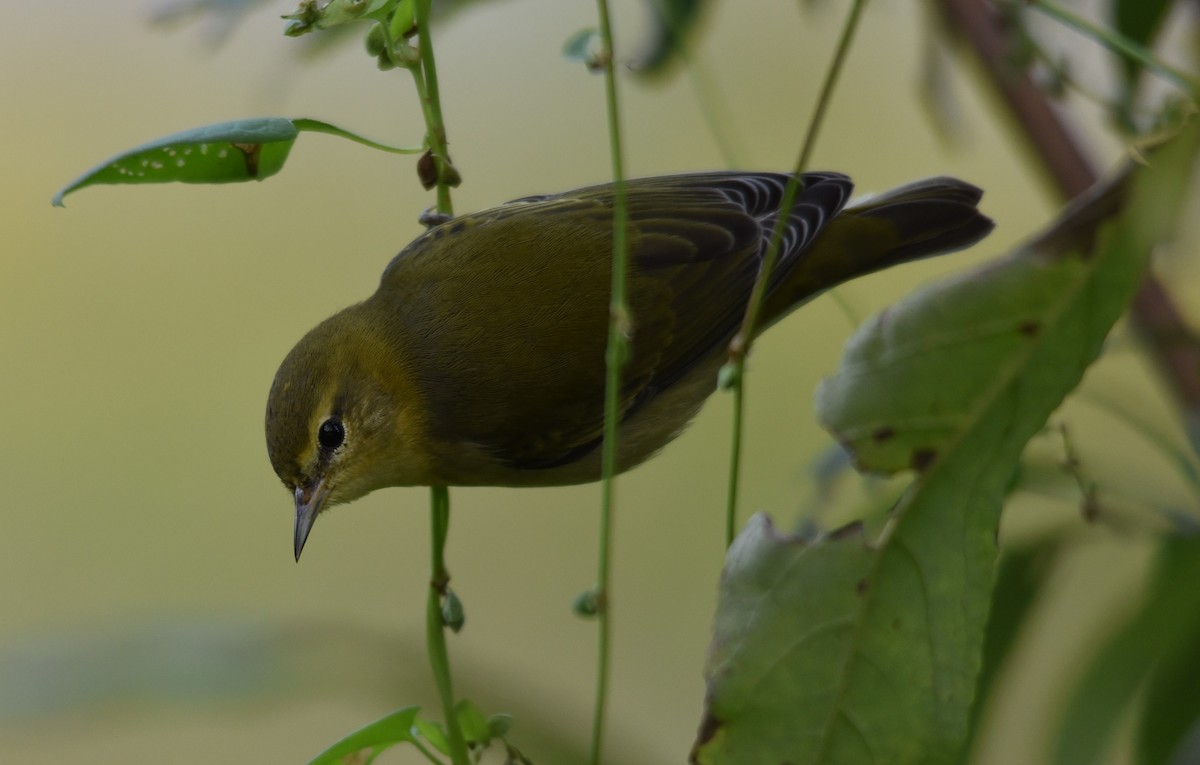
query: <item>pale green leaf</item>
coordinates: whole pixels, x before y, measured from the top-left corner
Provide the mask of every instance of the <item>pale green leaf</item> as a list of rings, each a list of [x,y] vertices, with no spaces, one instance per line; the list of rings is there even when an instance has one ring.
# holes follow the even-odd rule
[[[1136,290],[1152,249],[1168,235],[1184,195],[1168,193],[1191,175],[1200,134],[1194,125],[1152,157],[1151,164],[1074,204],[1048,233],[1005,258],[916,293],[863,326],[849,342],[839,372],[818,391],[818,413],[864,469],[886,473],[912,467],[919,473],[877,541],[867,543],[846,532],[812,542],[781,538],[761,519],[751,524],[731,550],[723,579],[708,672],[708,707],[692,759],[707,765],[740,765],[744,763],[956,765],[967,736],[993,582],[1000,509],[1025,444],[1079,380]]]

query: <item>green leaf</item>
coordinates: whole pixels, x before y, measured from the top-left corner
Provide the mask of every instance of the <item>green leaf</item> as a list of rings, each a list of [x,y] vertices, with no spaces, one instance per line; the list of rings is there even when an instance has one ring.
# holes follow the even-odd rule
[[[302,0],[296,11],[281,17],[291,22],[284,31],[287,36],[299,36],[315,30],[329,29],[364,20],[385,21],[400,0],[330,0],[320,7],[316,0]]]
[[[174,134],[147,143],[107,160],[65,186],[55,194],[51,204],[62,207],[65,195],[82,188],[102,184],[144,184],[174,182],[214,184],[264,179],[280,171],[299,133],[313,132],[339,136],[373,148],[393,153],[419,153],[423,148],[396,148],[377,143],[329,123],[305,118],[293,119],[274,117],[248,119],[215,124]]]
[[[1091,765],[1102,760],[1115,731],[1152,670],[1158,675],[1157,694],[1150,696],[1140,732],[1140,748],[1145,762],[1164,763],[1188,728],[1199,704],[1193,684],[1179,690],[1163,672],[1173,673],[1190,663],[1194,665],[1195,639],[1200,626],[1200,537],[1194,537],[1167,537],[1160,551],[1157,574],[1152,578],[1144,601],[1138,612],[1103,645],[1071,696],[1059,733],[1054,761],[1058,765]],[[1166,714],[1166,720],[1150,720],[1150,714]],[[1175,690],[1186,691],[1177,696]]]
[[[419,707],[411,706],[395,711],[372,723],[354,732],[337,742],[310,761],[310,765],[342,765],[349,761],[349,757],[363,750],[372,749],[372,759],[381,751],[398,743],[415,741],[412,731],[419,712]]]
[[[919,473],[873,545],[846,531],[810,543],[778,536],[764,519],[756,519],[730,550],[722,581],[709,664],[707,709],[692,759],[708,765],[768,762],[796,765],[884,762],[894,765],[950,765],[958,762],[967,735],[993,583],[999,511],[1024,446],[1078,381],[1137,288],[1151,250],[1168,235],[1184,194],[1169,195],[1189,178],[1200,139],[1200,129],[1193,125],[1151,159],[1153,164],[1071,206],[1054,229],[1008,257],[915,294],[863,326],[849,342],[839,372],[818,390],[818,412],[863,468],[884,473],[912,467]]]
[[[461,699],[455,705],[455,714],[458,719],[465,740],[470,744],[487,745],[491,738],[491,731],[488,720],[474,703],[466,699]]]
[[[450,750],[444,727],[439,723],[418,719],[414,724],[415,731],[438,751],[443,754],[449,756]]]
[[[825,731],[832,726],[855,726],[854,720],[831,720],[829,712],[837,706],[847,641],[859,633],[856,617],[872,561],[872,551],[863,544],[859,527],[852,527],[812,544],[780,534],[763,513],[753,516],[728,551],[720,587],[713,639],[705,673],[708,681],[707,709],[691,759],[698,763],[819,763]],[[889,706],[894,701],[880,696],[879,703]]]

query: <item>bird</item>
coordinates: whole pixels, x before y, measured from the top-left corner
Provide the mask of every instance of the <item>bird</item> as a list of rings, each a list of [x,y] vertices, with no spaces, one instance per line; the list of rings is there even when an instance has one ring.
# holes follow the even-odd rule
[[[616,188],[611,182],[548,195],[524,197],[486,210],[451,218],[424,231],[389,262],[373,295],[317,324],[286,356],[272,382],[264,420],[270,464],[295,501],[294,546],[297,561],[319,513],[388,486],[476,486],[545,487],[600,480]],[[725,170],[626,180],[628,356],[620,375],[617,472],[640,465],[682,432],[715,389],[731,341],[737,335],[781,210],[789,174]],[[903,262],[969,247],[987,235],[995,224],[977,209],[983,190],[950,176],[920,180],[847,206],[854,186],[849,177],[832,171],[801,174],[765,290],[757,335],[815,296],[851,278]]]

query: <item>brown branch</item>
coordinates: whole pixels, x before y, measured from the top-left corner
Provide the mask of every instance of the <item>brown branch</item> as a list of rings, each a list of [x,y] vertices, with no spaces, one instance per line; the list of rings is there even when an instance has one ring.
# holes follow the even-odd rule
[[[985,0],[940,0],[943,19],[956,36],[968,44],[977,56],[997,94],[1001,97],[1048,178],[1064,199],[1073,198],[1088,189],[1100,177],[1095,164],[1079,138],[1072,134],[1062,114],[1027,74],[1014,66],[1011,53],[1015,41],[1011,27]],[[1188,326],[1161,283],[1150,272],[1133,302],[1131,312],[1133,322],[1158,370],[1193,425],[1200,425],[1200,337]]]

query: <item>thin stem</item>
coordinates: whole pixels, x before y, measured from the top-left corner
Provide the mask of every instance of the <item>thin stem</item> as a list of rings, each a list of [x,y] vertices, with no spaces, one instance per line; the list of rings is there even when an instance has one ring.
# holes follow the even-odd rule
[[[426,634],[427,650],[443,710],[447,740],[453,765],[471,765],[465,739],[455,711],[455,703],[442,608],[449,581],[449,575],[445,562],[445,549],[449,527],[450,504],[448,487],[434,485],[431,489],[430,533],[431,537],[431,576],[426,611]],[[437,162],[438,212],[449,215],[453,213],[446,173],[445,129],[440,109],[433,50],[427,22],[429,15],[429,0],[417,0],[414,5],[414,20],[418,27],[420,46],[420,65],[400,61],[396,55],[395,40],[387,24],[380,24],[388,57],[393,65],[408,69],[412,74],[427,127],[427,143]],[[426,756],[433,759],[429,752],[422,749]]]
[[[1092,23],[1050,0],[1028,0],[1028,4],[1045,14],[1091,38],[1113,51],[1140,64],[1146,69],[1156,72],[1161,76],[1187,92],[1190,96],[1195,97],[1198,83],[1194,77],[1165,63],[1145,47],[1113,30],[1104,28]]]
[[[749,300],[741,328],[730,345],[728,369],[724,371],[723,378],[730,381],[735,390],[735,403],[726,525],[727,533],[726,546],[732,542],[732,529],[736,526],[737,506],[737,488],[740,477],[740,458],[743,422],[745,359],[751,348],[768,282],[775,265],[784,231],[790,218],[790,213],[799,189],[802,174],[807,167],[839,76],[841,72],[862,12],[868,0],[854,0],[851,6],[823,84],[791,177],[787,183],[763,261]]]
[[[727,549],[732,543],[736,534],[737,507],[740,478],[740,467],[744,429],[743,424],[745,386],[744,380],[732,385],[733,401],[733,418],[731,438],[729,475],[727,483],[727,510],[725,520],[725,545]]]
[[[448,488],[434,485],[431,489],[431,574],[426,613],[426,633],[427,649],[437,688],[442,704],[450,756],[454,765],[470,765],[465,739],[455,712],[455,702],[441,606],[450,578],[444,562],[444,552],[449,526],[450,505]]]
[[[414,5],[414,18],[417,28],[423,87],[419,87],[423,111],[426,121],[430,146],[437,166],[437,209],[440,214],[453,215],[450,187],[458,184],[457,171],[452,170],[448,152],[446,131],[440,107],[440,95],[434,51],[429,26],[431,0],[415,0]]]
[[[601,490],[600,529],[597,584],[595,592],[598,628],[597,676],[590,758],[591,765],[600,765],[601,760],[609,678],[611,622],[610,574],[611,540],[614,522],[615,476],[618,471],[618,433],[621,369],[628,353],[627,341],[632,325],[625,294],[627,261],[626,228],[626,196],[616,78],[614,70],[613,38],[607,0],[596,0],[602,49],[601,60],[604,70],[607,113],[614,191],[613,228],[613,259],[610,304],[610,322],[606,359],[605,416],[602,461],[603,478]]]
[[[800,177],[807,168],[821,127],[846,58],[866,0],[855,0],[851,7],[825,78],[789,183],[786,188],[763,262],[751,295],[739,335],[740,342],[731,350],[731,354],[744,358],[752,343],[767,285],[777,259],[780,246],[800,184]]]

